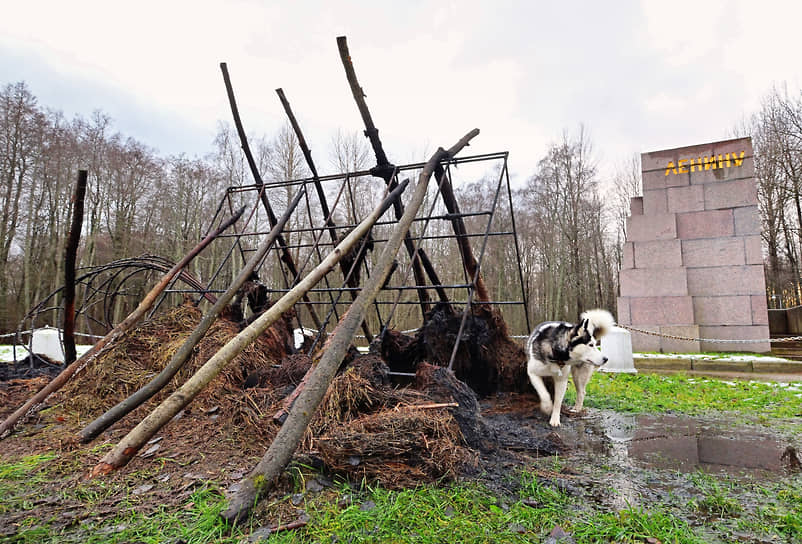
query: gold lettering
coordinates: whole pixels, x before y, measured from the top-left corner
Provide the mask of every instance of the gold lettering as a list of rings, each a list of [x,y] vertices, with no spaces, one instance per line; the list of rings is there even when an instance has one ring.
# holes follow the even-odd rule
[[[693,159],[679,159],[676,164],[672,161],[668,162],[665,172],[665,176],[672,174],[679,174],[691,172],[700,172],[703,170],[714,170],[734,166],[742,166],[745,155],[745,151],[741,151],[739,155],[737,152],[700,157]],[[690,170],[687,168],[689,164]]]

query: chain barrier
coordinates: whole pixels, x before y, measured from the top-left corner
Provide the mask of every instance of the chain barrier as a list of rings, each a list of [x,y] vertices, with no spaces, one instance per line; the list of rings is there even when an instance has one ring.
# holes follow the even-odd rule
[[[777,343],[802,341],[802,336],[785,337],[781,338],[755,339],[722,339],[700,338],[694,338],[676,335],[673,335],[640,329],[633,327],[619,324],[619,326],[633,332],[677,340],[712,343],[741,343],[745,344],[754,343],[768,343],[766,342]]]
[[[19,334],[20,336],[30,334],[35,330],[27,330],[13,333],[9,333],[0,335],[0,339],[7,338],[11,338],[15,337]],[[82,333],[74,333],[74,335],[78,337],[82,337],[98,339],[104,338],[104,336],[94,335]]]

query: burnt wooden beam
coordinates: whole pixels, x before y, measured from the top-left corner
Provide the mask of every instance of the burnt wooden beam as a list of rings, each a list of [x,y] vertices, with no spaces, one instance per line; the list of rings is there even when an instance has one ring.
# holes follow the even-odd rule
[[[64,365],[68,365],[75,361],[77,357],[75,341],[75,287],[77,252],[80,240],[83,221],[85,198],[88,174],[87,170],[79,170],[77,182],[73,198],[73,209],[72,220],[65,251],[64,311],[62,328],[65,357]]]
[[[249,146],[239,113],[226,63],[222,62],[220,66],[222,72],[232,114],[241,145],[256,185],[259,189],[259,195],[264,208],[267,214],[271,228],[277,224],[277,220],[264,190],[264,184]],[[291,253],[283,236],[279,233],[276,240],[281,252],[281,259],[286,265],[293,277],[293,282],[296,283],[300,280],[300,276]],[[318,329],[322,329],[322,324],[307,296],[303,295],[303,299],[314,322]]]
[[[364,133],[370,142],[377,160],[377,166],[371,169],[371,174],[377,177],[381,177],[392,189],[395,182],[396,167],[389,162],[379,137],[379,132],[373,121],[365,99],[365,94],[357,79],[345,36],[336,38],[340,55],[351,91],[363,120],[365,127]],[[426,252],[420,247],[416,248],[408,232],[404,239],[404,245],[412,261],[413,273],[417,285],[426,285],[424,269],[442,302],[450,302],[447,295]],[[428,293],[425,289],[419,289],[418,294],[423,315],[430,311],[430,301]],[[400,219],[404,213],[404,205],[399,201],[394,206],[396,218]]]
[[[452,227],[454,231],[465,271],[470,281],[475,283],[477,302],[486,302],[490,300],[486,285],[478,270],[478,264],[473,253],[463,218],[460,211],[449,177],[442,165],[438,165],[434,172],[444,203],[451,217]]]
[[[325,193],[323,189],[309,148],[300,127],[283,90],[279,87],[276,91],[287,115],[291,125],[297,137],[303,154],[312,174],[312,177],[325,219],[325,222],[333,244],[337,245],[338,241],[336,226],[329,209]],[[366,255],[366,251],[360,248],[355,259],[348,264],[345,259],[340,260],[339,265],[348,287],[356,288],[360,286],[357,272]],[[363,320],[362,329],[368,342],[372,341],[373,337],[367,324]],[[354,291],[349,291],[352,300],[356,300],[358,294]],[[354,268],[350,274],[348,268]]]

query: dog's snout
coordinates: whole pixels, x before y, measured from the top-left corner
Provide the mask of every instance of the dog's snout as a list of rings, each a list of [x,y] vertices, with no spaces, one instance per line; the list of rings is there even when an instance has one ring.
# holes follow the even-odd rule
[[[607,363],[605,362],[608,362],[608,358],[605,356],[603,356],[602,359],[602,365]]]

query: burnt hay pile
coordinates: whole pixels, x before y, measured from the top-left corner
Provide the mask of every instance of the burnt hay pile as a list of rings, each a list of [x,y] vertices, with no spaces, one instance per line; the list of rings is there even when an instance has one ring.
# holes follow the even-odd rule
[[[432,404],[457,400],[446,388],[397,388],[391,383],[386,362],[378,355],[360,355],[353,358],[335,377],[297,453],[319,458],[332,471],[354,479],[365,479],[396,488],[428,480],[456,477],[464,467],[474,465],[476,454],[462,431],[475,428],[479,417],[475,397],[471,391],[472,402],[462,401],[459,407],[424,407]],[[245,454],[263,453],[280,427],[273,417],[313,363],[310,356],[289,353],[291,322],[288,317],[267,330],[258,340],[246,348],[181,414],[161,431],[171,444],[179,443],[184,451],[202,451],[233,443]],[[192,305],[182,305],[167,311],[127,333],[72,379],[56,397],[63,409],[85,424],[137,390],[163,368],[201,319],[201,312]],[[127,432],[239,331],[238,324],[219,318],[198,346],[192,357],[168,387],[110,429],[118,433]]]
[[[75,412],[81,421],[88,422],[129,396],[153,378],[163,368],[192,332],[202,316],[200,310],[189,303],[171,309],[141,324],[125,334],[71,380],[58,395],[65,409]],[[259,423],[262,415],[259,407],[275,401],[273,390],[243,391],[243,383],[250,373],[279,364],[286,353],[291,331],[290,319],[283,319],[270,328],[253,343],[244,349],[213,381],[182,414],[185,423],[173,422],[164,429],[169,433],[178,434],[199,435],[196,418],[205,417],[203,430],[231,428],[234,434],[243,431],[265,438],[270,434]],[[195,348],[193,354],[167,387],[124,419],[122,423],[127,429],[132,427],[189,377],[240,330],[236,323],[218,318]],[[213,412],[216,416],[211,426],[205,414]]]

